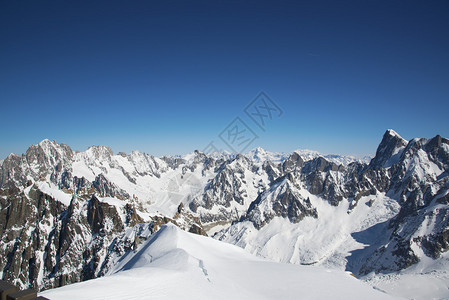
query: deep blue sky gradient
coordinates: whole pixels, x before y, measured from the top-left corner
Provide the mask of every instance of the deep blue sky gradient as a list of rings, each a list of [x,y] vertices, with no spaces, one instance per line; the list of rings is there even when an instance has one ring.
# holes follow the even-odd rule
[[[449,1],[126,1],[6,1],[0,1],[0,101],[1,107],[0,160],[12,152],[22,154],[28,146],[46,138],[67,144],[81,151],[94,144],[110,145],[115,152],[139,150],[155,155],[184,153],[203,148],[212,140],[228,151],[216,136],[236,117],[241,117],[260,137],[250,148],[261,146],[268,150],[288,152],[298,148],[314,149],[321,152],[358,155],[373,154],[385,130],[391,127],[405,138],[442,136],[449,137]],[[283,115],[268,124],[266,132],[261,131],[245,116],[243,109],[261,91],[265,91],[284,111]]]

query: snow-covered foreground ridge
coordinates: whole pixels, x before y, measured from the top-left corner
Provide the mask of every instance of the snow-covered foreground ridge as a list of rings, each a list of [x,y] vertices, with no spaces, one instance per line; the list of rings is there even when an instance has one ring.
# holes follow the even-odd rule
[[[237,247],[208,238],[184,232],[174,225],[169,224],[164,226],[147,241],[121,259],[108,276],[47,291],[41,294],[53,300],[86,299],[98,299],[362,299],[393,299],[393,297],[376,290],[345,272],[315,267],[310,267],[270,262],[251,255]]]
[[[448,251],[449,247],[449,140],[440,137],[405,140],[391,129],[384,134],[373,159],[368,162],[335,156],[324,156],[312,151],[295,151],[289,154],[276,154],[257,148],[244,155],[224,153],[205,154],[197,151],[181,157],[155,157],[139,152],[114,154],[110,148],[96,145],[83,152],[74,152],[69,146],[46,140],[29,148],[24,155],[9,155],[0,166],[0,277],[23,287],[33,287],[42,290],[104,276],[110,274],[117,262],[140,246],[165,223],[172,222],[184,230],[209,236],[243,248],[250,253],[276,262],[317,266],[351,272],[374,285],[389,292],[421,299],[449,297]],[[413,276],[419,276],[412,288],[408,283]]]

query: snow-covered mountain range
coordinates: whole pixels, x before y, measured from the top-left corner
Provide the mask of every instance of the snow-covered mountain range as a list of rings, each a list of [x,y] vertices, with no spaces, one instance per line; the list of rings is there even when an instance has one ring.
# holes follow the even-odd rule
[[[139,152],[114,154],[110,148],[96,145],[83,152],[74,152],[69,146],[46,140],[32,146],[21,156],[12,154],[0,163],[0,276],[24,287],[47,289],[111,274],[129,253],[141,248],[163,224],[171,222],[184,230],[204,235],[239,246],[253,254],[276,262],[320,266],[330,269],[346,270],[381,289],[407,297],[449,297],[448,251],[449,247],[449,140],[440,137],[405,140],[392,130],[387,130],[372,160],[332,155],[324,155],[311,151],[298,150],[288,154],[273,153],[257,148],[244,155],[224,153],[205,154],[198,151],[179,157],[156,157]],[[402,289],[416,278],[433,289],[420,288],[421,295],[412,288]]]

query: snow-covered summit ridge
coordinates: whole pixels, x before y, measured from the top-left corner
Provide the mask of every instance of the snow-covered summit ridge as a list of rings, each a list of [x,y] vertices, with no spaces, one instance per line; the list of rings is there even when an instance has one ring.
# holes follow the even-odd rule
[[[386,131],[386,135],[387,134],[391,136],[396,137],[403,139],[395,130],[391,129],[387,129]]]
[[[181,231],[174,225],[166,224],[147,241],[123,258],[113,275],[108,276],[43,292],[42,295],[53,300],[86,299],[298,299],[298,295],[307,299],[325,299],[329,298],[346,299],[360,299],[361,295],[366,299],[395,299],[390,296],[374,289],[344,272],[321,268],[298,266],[270,262],[248,254],[241,248],[205,237],[195,235]],[[326,289],[322,288],[322,282],[326,282]]]
[[[370,163],[371,166],[377,168],[388,168],[390,167],[399,161],[403,150],[404,150],[408,143],[408,142],[393,130],[389,129],[384,133],[382,140],[377,149],[376,154],[372,161]]]
[[[287,153],[283,153],[271,152],[266,150],[260,147],[256,147],[245,154],[245,156],[257,163],[262,163],[265,161],[270,161],[274,163],[280,163],[287,159],[287,158],[291,155]]]

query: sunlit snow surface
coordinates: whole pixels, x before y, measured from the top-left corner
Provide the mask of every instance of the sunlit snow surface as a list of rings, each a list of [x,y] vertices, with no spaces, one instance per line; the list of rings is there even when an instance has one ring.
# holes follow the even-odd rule
[[[398,213],[399,209],[398,203],[381,193],[375,196],[362,197],[356,207],[348,214],[350,202],[344,200],[337,208],[317,196],[310,194],[306,189],[296,190],[305,199],[309,199],[313,206],[317,208],[318,218],[306,217],[298,224],[293,224],[287,219],[280,217],[276,217],[258,231],[251,222],[239,222],[218,233],[214,237],[223,241],[240,246],[251,253],[279,262],[299,264],[315,264],[344,270],[352,251],[364,248],[365,244],[357,241],[352,234],[356,232],[361,232],[375,225],[380,224],[388,220]],[[366,204],[370,201],[374,201],[371,207]],[[371,233],[373,239],[378,238]]]
[[[386,221],[398,213],[399,209],[398,203],[384,194],[380,193],[375,196],[367,196],[360,199],[358,205],[348,214],[348,202],[343,200],[337,208],[332,205],[302,189],[297,192],[309,199],[318,212],[318,218],[305,217],[299,224],[293,224],[288,220],[280,217],[276,217],[258,231],[250,221],[236,223],[213,236],[223,241],[240,246],[249,252],[278,262],[319,266],[334,269],[345,270],[365,259],[372,253],[370,249],[361,250],[376,242],[388,230]],[[422,259],[419,263],[403,271],[387,274],[370,274],[361,278],[372,286],[389,294],[410,299],[449,299],[449,253],[444,253],[439,259],[434,260],[426,256],[418,246],[412,249]],[[419,231],[423,234],[433,229],[434,220],[429,220],[427,226]],[[367,204],[374,199],[370,208]]]
[[[345,272],[317,267],[301,266],[271,262],[251,255],[240,248],[205,237],[184,232],[172,225],[167,225],[138,248],[136,252],[130,252],[117,263],[112,275],[47,291],[40,294],[53,300],[86,299],[394,299],[393,297],[376,290]]]

